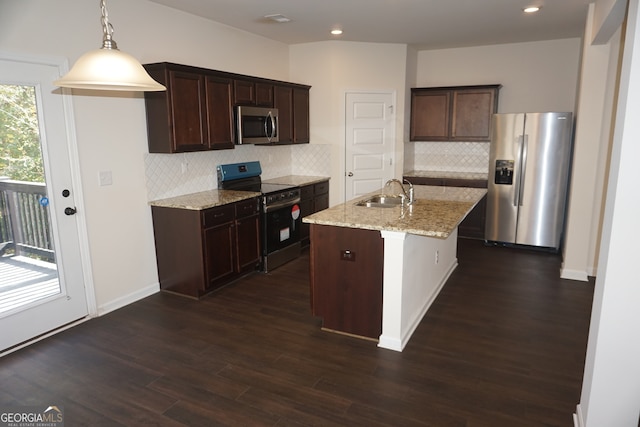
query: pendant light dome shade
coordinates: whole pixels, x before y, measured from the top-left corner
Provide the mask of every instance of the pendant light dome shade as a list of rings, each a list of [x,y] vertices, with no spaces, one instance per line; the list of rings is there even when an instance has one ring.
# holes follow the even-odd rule
[[[53,82],[56,86],[83,89],[134,91],[162,91],[167,89],[151,78],[142,66],[133,56],[116,49],[111,49],[103,48],[90,51],[81,56],[76,62],[72,68],[65,76]]]
[[[102,30],[103,28],[103,43],[101,48],[86,53],[79,58],[67,74],[53,83],[57,86],[70,88],[103,90],[126,91],[162,91],[167,89],[151,78],[139,62],[132,56],[119,50],[115,41],[112,37],[113,27],[109,21],[105,0],[100,0]]]

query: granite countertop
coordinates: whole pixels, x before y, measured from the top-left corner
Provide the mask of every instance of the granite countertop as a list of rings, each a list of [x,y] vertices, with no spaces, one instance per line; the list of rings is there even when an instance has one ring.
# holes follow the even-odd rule
[[[298,186],[303,186],[313,184],[320,182],[329,180],[329,177],[317,176],[291,175],[274,178],[262,181],[265,183],[278,184],[282,184]]]
[[[262,195],[258,192],[223,190],[214,189],[212,190],[188,194],[149,202],[150,206],[187,209],[194,210],[202,210],[237,202]]]
[[[239,191],[215,189],[206,191],[188,194],[164,199],[155,200],[148,203],[151,206],[177,208],[196,210],[201,210],[233,203],[262,195],[258,192]],[[289,175],[262,181],[266,183],[279,184],[284,184],[296,186],[303,186],[329,180],[329,177],[317,176]]]
[[[488,180],[488,173],[468,172],[440,171],[424,170],[412,170],[403,173],[403,177],[413,177],[436,178],[468,179],[471,180]]]
[[[357,202],[381,192],[376,192],[363,196],[303,218],[303,222],[307,223],[374,230],[396,231],[437,238],[447,238],[486,193],[486,189],[459,187],[429,186],[414,185],[414,192],[415,201],[413,205],[381,208],[356,206]]]

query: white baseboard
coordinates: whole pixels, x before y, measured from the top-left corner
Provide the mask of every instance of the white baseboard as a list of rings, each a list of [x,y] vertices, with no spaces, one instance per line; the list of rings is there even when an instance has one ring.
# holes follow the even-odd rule
[[[382,335],[380,335],[378,343],[378,347],[379,347],[400,352],[403,350],[403,345],[400,339],[393,338]]]
[[[160,291],[160,287],[159,283],[155,283],[137,291],[111,301],[104,305],[98,306],[98,316],[101,316],[130,304],[139,300],[147,297],[156,293]]]
[[[561,268],[560,273],[560,277],[564,279],[574,280],[579,281],[588,281],[588,275],[586,271],[575,270],[571,270],[563,268]]]
[[[583,427],[585,426],[583,418],[581,408],[579,403],[576,408],[576,413],[573,414],[574,427]]]
[[[383,335],[379,337],[378,347],[401,352],[404,348],[417,328],[430,307],[451,275],[458,265],[457,257],[455,258],[443,277],[426,301],[423,307],[400,338],[395,338]]]

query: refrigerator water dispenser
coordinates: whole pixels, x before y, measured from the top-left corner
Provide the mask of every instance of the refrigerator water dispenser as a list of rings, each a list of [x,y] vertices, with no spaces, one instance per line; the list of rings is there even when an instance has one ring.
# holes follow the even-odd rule
[[[513,185],[514,160],[496,160],[495,175],[495,184],[508,185]]]

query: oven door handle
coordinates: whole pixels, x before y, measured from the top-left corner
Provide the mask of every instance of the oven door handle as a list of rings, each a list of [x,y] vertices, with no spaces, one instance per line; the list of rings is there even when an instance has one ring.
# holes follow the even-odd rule
[[[264,204],[263,209],[265,213],[271,212],[275,210],[280,209],[287,207],[291,207],[300,202],[300,197],[298,197],[298,198],[286,200],[286,201],[275,203],[269,205],[265,205]]]

